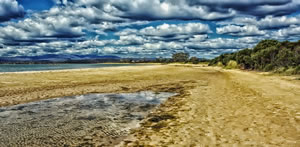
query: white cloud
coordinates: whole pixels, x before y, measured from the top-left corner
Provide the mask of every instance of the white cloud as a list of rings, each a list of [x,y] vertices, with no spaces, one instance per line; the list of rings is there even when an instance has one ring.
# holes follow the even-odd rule
[[[109,13],[95,7],[78,7],[71,5],[70,6],[64,7],[54,7],[49,10],[48,15],[54,16],[56,15],[71,16],[79,18],[83,18],[88,22],[91,24],[96,23],[98,23],[104,21],[112,21],[110,22],[117,21],[124,21],[128,19],[121,18],[113,15]]]
[[[118,17],[135,19],[136,20],[144,20],[179,19],[188,19],[217,20],[229,18],[241,14],[252,15],[262,17],[269,15],[275,15],[273,16],[283,15],[287,15],[297,11],[300,7],[300,2],[297,0],[253,0],[238,0],[240,1],[232,0],[165,0],[99,0],[71,0],[74,2],[67,2],[67,0],[63,0],[60,4],[80,6],[94,7],[102,10],[103,11]],[[59,1],[61,0],[54,0]]]
[[[200,42],[205,40],[209,37],[208,36],[207,34],[203,35],[193,35],[193,36],[191,39],[190,37],[188,41],[193,42]]]
[[[230,10],[226,13],[223,13],[211,11],[206,6],[196,5],[193,6],[188,4],[185,0],[182,0],[176,1],[176,3],[168,1],[154,0],[148,1],[150,0],[138,0],[130,1],[130,2],[126,0],[114,0],[113,2],[112,0],[112,5],[116,7],[120,7],[121,12],[120,12],[119,16],[124,17],[130,18],[147,19],[196,19],[213,20],[227,18],[232,16],[235,15],[235,11]]]
[[[140,30],[140,33],[147,36],[159,36],[164,37],[164,36],[183,35],[188,35],[199,34],[203,34],[212,33],[208,25],[200,23],[188,23],[184,24],[163,24],[156,27],[152,27],[152,26]]]
[[[292,17],[283,16],[279,17],[268,16],[262,19],[258,22],[258,26],[261,28],[275,28],[288,27],[292,25],[299,25],[300,23],[300,16]]]
[[[300,37],[300,26],[292,26],[288,28],[281,29],[277,31],[272,34],[275,37],[277,37],[277,39],[282,39],[286,38],[295,37],[297,36]]]
[[[130,35],[126,36],[120,36],[120,40],[118,41],[122,42],[120,44],[126,45],[124,44],[131,45],[135,45],[142,44],[147,41],[143,38],[144,37],[133,35]]]
[[[235,49],[250,48],[260,40],[262,38],[254,37],[242,37],[237,39],[225,38],[220,38],[208,39],[204,41],[200,42],[189,42],[182,44],[187,47],[201,50],[204,49]]]
[[[159,41],[161,42],[151,43],[147,43],[141,46],[144,48],[148,50],[170,50],[179,49],[183,49],[183,47],[180,43],[176,42],[167,42]]]
[[[228,26],[220,27],[216,29],[218,34],[227,34],[235,36],[253,36],[264,35],[265,32],[261,30],[259,30],[256,26],[252,25],[241,26],[231,25],[226,25]]]
[[[166,24],[159,25],[155,27],[151,26],[138,30],[136,29],[125,29],[114,34],[121,36],[125,36],[132,35],[141,36],[149,40],[162,40],[166,41],[175,40],[184,40],[193,38],[198,37],[197,40],[202,35],[204,35],[212,32],[210,28],[207,24],[197,23],[192,23],[172,24],[168,24],[164,23]]]
[[[217,23],[220,25],[254,25],[260,28],[261,29],[275,29],[292,26],[293,25],[300,25],[300,15],[292,16],[285,16],[275,17],[270,15],[260,19],[254,18],[256,17],[247,16],[241,17],[237,17],[229,21],[225,21]]]
[[[24,9],[21,5],[20,6],[16,0],[0,0],[0,22],[5,21],[7,21],[13,18],[23,17],[25,12],[24,13]]]
[[[72,17],[56,16],[48,16],[50,17],[43,18],[39,17],[35,18],[27,18],[24,20],[20,21],[16,23],[13,22],[4,27],[0,27],[0,37],[5,40],[11,41],[24,40],[32,40],[52,37],[57,38],[61,38],[78,37],[84,34],[81,26],[73,26],[77,23],[83,23],[84,20],[80,19],[76,19]]]

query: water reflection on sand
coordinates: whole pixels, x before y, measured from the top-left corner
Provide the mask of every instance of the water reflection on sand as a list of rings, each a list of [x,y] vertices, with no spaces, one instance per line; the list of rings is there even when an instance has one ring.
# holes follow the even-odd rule
[[[13,106],[0,108],[0,146],[69,146],[81,146],[100,145],[109,146],[120,141],[124,137],[128,134],[130,129],[138,127],[139,122],[155,107],[168,98],[176,94],[167,92],[156,93],[149,91],[143,91],[145,92],[122,94],[92,94],[52,99]]]

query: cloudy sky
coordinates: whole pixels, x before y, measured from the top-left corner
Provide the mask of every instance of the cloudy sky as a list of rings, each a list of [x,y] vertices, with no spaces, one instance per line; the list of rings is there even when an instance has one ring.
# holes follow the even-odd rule
[[[300,39],[300,0],[0,0],[0,57],[29,56],[37,56],[49,54],[78,55],[116,55],[122,57],[168,57],[175,52],[188,52],[193,56],[211,58],[226,52],[233,52],[243,48],[251,48],[258,42],[263,39],[272,39],[296,41]]]

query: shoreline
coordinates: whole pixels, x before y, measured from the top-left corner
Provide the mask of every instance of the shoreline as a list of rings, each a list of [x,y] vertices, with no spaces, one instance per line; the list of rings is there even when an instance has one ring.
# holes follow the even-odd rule
[[[128,67],[135,67],[136,65],[129,65],[127,66],[117,66],[107,67],[103,67],[87,68],[81,68],[65,69],[58,69],[48,70],[44,70],[28,71],[23,71],[7,72],[0,72],[0,75],[5,74],[21,74],[36,73],[53,72],[73,72],[85,70],[102,69],[107,68],[111,68]],[[139,66],[151,66],[152,64],[147,64],[141,63],[143,64],[137,65]],[[134,63],[125,63],[124,64],[132,64]],[[102,63],[105,64],[112,64],[110,63]],[[161,65],[159,64],[154,64],[152,65]],[[103,64],[101,63],[96,63],[99,64]],[[119,63],[117,63],[115,64],[119,64]],[[121,64],[123,64],[123,63],[120,63]],[[137,64],[139,64],[138,62]]]
[[[134,66],[103,67],[99,68],[68,69],[62,70],[34,71],[19,72],[5,73],[0,73],[0,106],[8,106],[52,98],[76,95],[79,95],[93,93],[108,93],[127,92],[125,93],[147,90],[145,86],[150,83],[139,85],[133,89],[129,89],[124,87],[131,87],[131,82],[126,84],[119,83],[119,80],[112,80],[119,77],[119,73],[128,72],[132,70],[138,70],[138,72],[142,74],[144,69],[150,71],[154,68],[159,68],[163,65],[147,65],[145,66],[140,66],[141,68]],[[121,80],[127,80],[121,77],[120,76]],[[96,78],[98,74],[100,78]],[[79,77],[75,79],[73,76]],[[137,83],[135,81],[131,81],[134,83]],[[101,85],[100,87],[96,85]],[[88,80],[83,79],[87,78]],[[151,83],[151,85],[155,83]],[[49,77],[50,79],[46,78]]]

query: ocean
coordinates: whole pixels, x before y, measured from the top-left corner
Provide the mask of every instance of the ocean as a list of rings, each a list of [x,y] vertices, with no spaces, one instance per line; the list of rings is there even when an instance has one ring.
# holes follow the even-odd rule
[[[143,64],[0,64],[0,72],[15,72],[34,71],[38,71],[53,70],[57,70],[72,69],[76,69],[95,68],[111,67],[130,66],[138,66]]]

